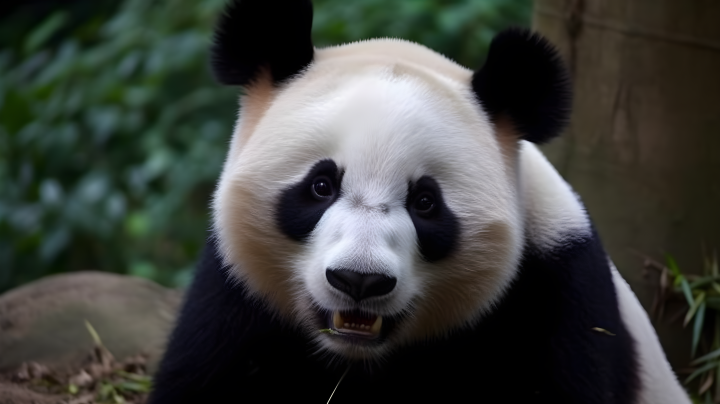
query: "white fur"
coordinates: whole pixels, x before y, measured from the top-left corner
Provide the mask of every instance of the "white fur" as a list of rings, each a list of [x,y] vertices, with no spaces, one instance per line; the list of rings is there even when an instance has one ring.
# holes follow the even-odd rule
[[[574,238],[584,238],[589,236],[591,231],[589,218],[584,208],[570,187],[552,166],[534,144],[521,140],[520,157],[520,172],[521,194],[526,220],[526,233],[527,241],[542,251],[549,251],[561,244],[568,235]]]
[[[310,331],[319,329],[312,315],[313,304],[331,310],[349,308],[350,301],[331,287],[324,276],[327,268],[349,262],[399,278],[396,289],[384,298],[369,299],[362,307],[383,314],[396,314],[415,303],[413,315],[388,343],[362,355],[378,355],[386,348],[410,339],[442,334],[477,319],[500,296],[514,276],[523,244],[522,219],[516,191],[516,176],[505,159],[493,129],[465,83],[419,66],[401,64],[333,65],[329,61],[324,66],[321,62],[276,95],[237,155],[228,159],[215,199],[215,224],[225,261],[234,267],[232,274],[258,295],[263,295],[279,313]],[[301,179],[318,160],[332,158],[345,172],[342,184],[343,197],[328,209],[306,244],[300,245],[279,233],[271,215],[281,191]],[[415,181],[425,174],[434,178],[442,190],[445,202],[462,225],[458,249],[451,257],[431,265],[419,257],[414,229],[405,205],[409,181]],[[334,340],[321,335],[321,343],[331,350],[353,356]],[[239,122],[236,134],[242,132],[244,121]]]
[[[625,325],[635,341],[635,348],[637,355],[641,388],[638,399],[638,404],[689,404],[690,402],[686,392],[682,389],[666,358],[654,329],[646,313],[628,284],[622,277],[611,262],[613,281],[616,290],[621,317]]]

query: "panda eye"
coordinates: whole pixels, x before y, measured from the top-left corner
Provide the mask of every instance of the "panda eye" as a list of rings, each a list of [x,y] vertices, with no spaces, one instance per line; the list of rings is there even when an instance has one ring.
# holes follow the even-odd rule
[[[426,192],[419,195],[415,200],[413,207],[418,214],[422,216],[426,216],[432,213],[435,207],[435,199],[432,194]]]
[[[325,176],[321,176],[314,179],[311,188],[312,194],[314,198],[320,201],[326,200],[327,198],[332,197],[334,192],[332,184],[329,178]]]

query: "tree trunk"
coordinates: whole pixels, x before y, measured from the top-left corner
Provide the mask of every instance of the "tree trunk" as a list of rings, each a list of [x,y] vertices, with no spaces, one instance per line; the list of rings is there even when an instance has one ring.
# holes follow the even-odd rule
[[[643,275],[643,261],[633,250],[662,260],[664,252],[674,255],[682,271],[700,273],[704,248],[720,250],[720,0],[535,0],[533,26],[557,45],[571,68],[575,92],[574,109],[571,124],[563,136],[544,149],[550,160],[583,199],[610,255],[645,307],[649,312],[657,285],[657,274]],[[681,331],[682,319],[670,323],[671,314],[655,324],[672,364],[683,368],[689,363],[690,345],[688,330]]]

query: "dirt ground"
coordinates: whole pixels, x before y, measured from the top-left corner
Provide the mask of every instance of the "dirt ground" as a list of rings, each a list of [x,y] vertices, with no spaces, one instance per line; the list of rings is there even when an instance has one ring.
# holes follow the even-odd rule
[[[111,404],[144,404],[151,387],[151,378],[147,372],[147,355],[138,355],[119,361],[104,347],[92,327],[88,323],[89,331],[97,342],[95,346],[80,366],[65,368],[53,368],[34,362],[24,362],[16,369],[0,374],[0,404]]]

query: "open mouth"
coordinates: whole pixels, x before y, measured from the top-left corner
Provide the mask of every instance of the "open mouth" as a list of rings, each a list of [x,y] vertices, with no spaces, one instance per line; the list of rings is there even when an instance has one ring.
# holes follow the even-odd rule
[[[383,317],[378,315],[370,314],[354,310],[352,311],[334,311],[332,314],[332,330],[342,334],[348,334],[371,339],[379,338],[382,329]]]
[[[378,344],[383,343],[411,312],[406,311],[395,314],[387,315],[380,315],[357,309],[334,311],[325,310],[318,306],[316,306],[321,332],[335,338],[339,338],[344,341],[356,344]]]

